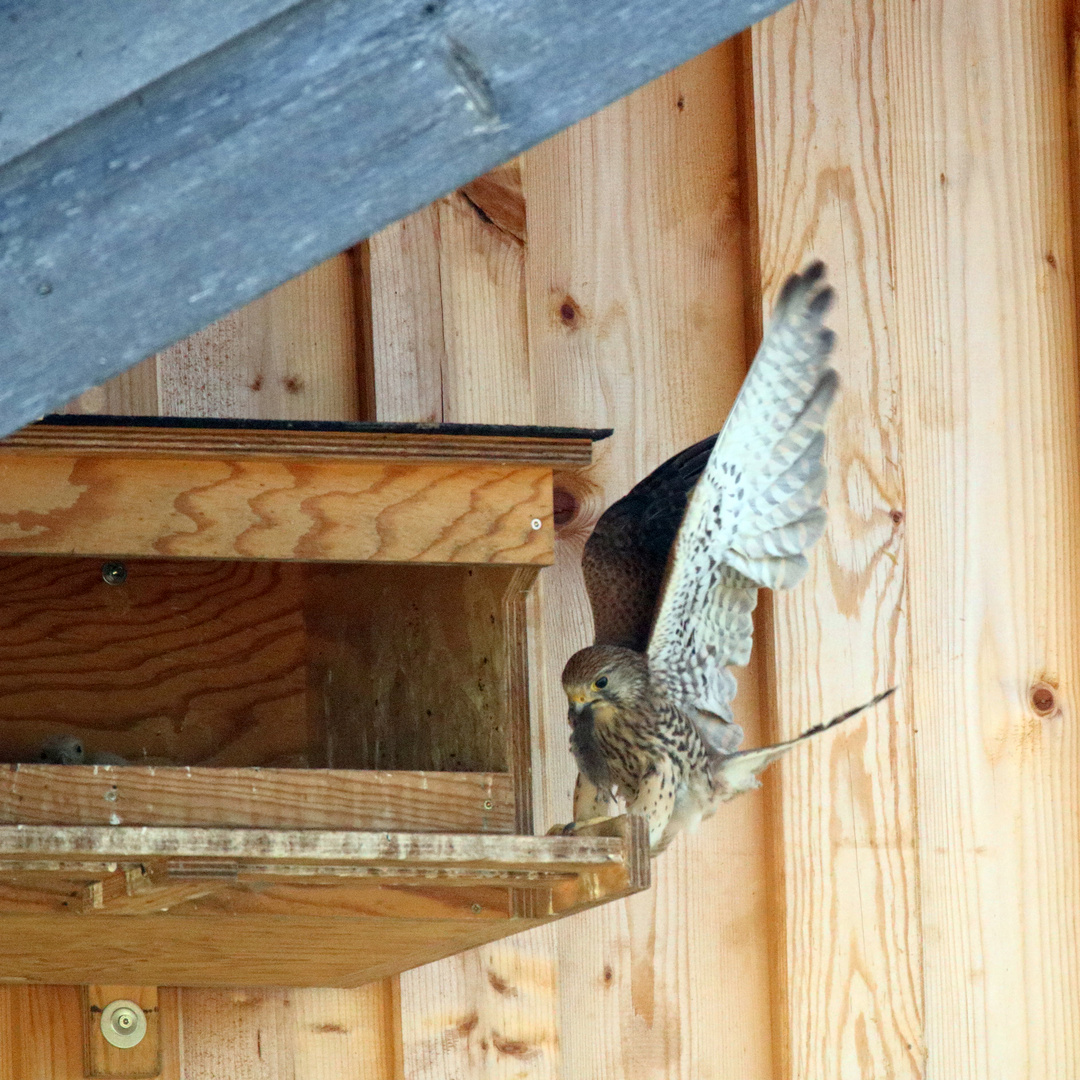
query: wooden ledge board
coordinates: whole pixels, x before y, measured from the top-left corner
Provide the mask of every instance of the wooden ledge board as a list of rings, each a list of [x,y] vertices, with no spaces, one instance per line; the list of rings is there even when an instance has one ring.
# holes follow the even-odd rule
[[[208,874],[214,859],[241,870],[246,863],[268,868],[278,862],[290,867],[309,866],[316,871],[320,865],[428,869],[533,870],[578,873],[629,863],[637,834],[629,831],[617,837],[480,835],[332,830],[288,830],[187,827],[0,825],[0,860],[8,866],[24,861],[38,865],[49,862],[151,863],[162,860],[201,860]]]
[[[451,459],[446,460],[247,458],[226,453],[179,457],[110,453],[33,453],[9,449],[0,455],[0,553],[360,562],[396,562],[545,565],[554,560],[552,468],[548,465]]]
[[[237,461],[280,459],[291,461],[442,460],[531,464],[562,468],[584,467],[592,462],[592,439],[606,433],[583,430],[579,436],[525,436],[518,434],[471,434],[459,430],[405,431],[376,429],[320,430],[313,427],[298,428],[242,427],[134,426],[111,424],[93,425],[40,424],[29,426],[0,440],[0,454],[56,454],[68,456],[122,456],[130,458],[207,458]]]
[[[390,830],[511,834],[515,825],[515,803],[510,774],[196,767],[11,765],[0,771],[0,823],[35,825],[118,825]]]
[[[150,985],[359,985],[647,888],[650,868],[644,819],[624,817],[605,829],[604,837],[542,837],[110,827],[0,826],[0,971],[6,979],[61,983],[127,982]]]

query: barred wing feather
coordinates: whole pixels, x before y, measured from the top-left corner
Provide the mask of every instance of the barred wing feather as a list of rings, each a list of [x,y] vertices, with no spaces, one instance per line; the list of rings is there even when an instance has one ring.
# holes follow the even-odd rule
[[[817,262],[785,283],[764,339],[690,500],[676,539],[668,575],[647,651],[652,676],[662,683],[671,699],[688,711],[705,710],[731,721],[736,682],[727,665],[744,665],[750,657],[753,613],[759,587],[788,588],[800,581],[808,568],[805,552],[822,536],[826,513],[820,505],[826,478],[823,457],[825,419],[839,383],[835,371],[826,366],[834,335],[821,324],[833,294],[823,283],[824,266]]]

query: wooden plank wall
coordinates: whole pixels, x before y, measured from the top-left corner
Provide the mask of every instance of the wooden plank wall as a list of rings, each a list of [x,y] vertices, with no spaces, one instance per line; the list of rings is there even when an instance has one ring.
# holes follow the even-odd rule
[[[894,682],[902,689],[885,709],[773,769],[761,791],[730,806],[660,859],[651,893],[356,991],[185,991],[178,997],[183,1077],[578,1080],[1074,1080],[1080,1073],[1080,772],[1074,688],[1080,676],[1076,554],[1080,535],[1076,294],[1078,22],[1069,0],[930,0],[917,4],[805,0],[370,241],[90,395],[77,408],[217,414],[611,424],[617,429],[586,476],[564,477],[558,564],[543,572],[531,605],[536,827],[567,818],[572,777],[557,672],[590,631],[577,562],[589,528],[605,505],[671,452],[718,427],[736,391],[762,316],[785,275],[814,255],[826,258],[840,298],[832,317],[844,389],[830,431],[829,531],[801,588],[762,606],[755,663],[740,679],[739,713],[751,740],[789,734]],[[0,1034],[48,1017],[59,1034],[69,989],[0,992]],[[61,1049],[0,1040],[0,1077],[78,1075]]]

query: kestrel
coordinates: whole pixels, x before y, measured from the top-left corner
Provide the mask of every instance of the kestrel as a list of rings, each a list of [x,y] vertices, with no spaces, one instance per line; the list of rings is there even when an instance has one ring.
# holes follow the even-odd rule
[[[837,374],[827,363],[835,337],[822,323],[834,293],[824,283],[824,267],[819,261],[786,282],[761,345],[722,431],[666,461],[601,516],[583,551],[583,571],[595,622],[595,644],[572,655],[561,677],[570,704],[571,748],[580,770],[574,794],[574,822],[553,833],[612,816],[617,795],[631,812],[646,815],[653,855],[664,849],[678,833],[714,813],[719,803],[759,786],[758,774],[792,747],[877,703],[892,690],[792,740],[757,750],[738,751],[742,735],[731,710],[737,683],[728,665],[746,665],[752,645],[752,615],[759,587],[788,588],[799,582],[809,567],[805,555],[823,533],[827,517],[821,503],[826,477],[823,457],[825,420],[838,386]]]

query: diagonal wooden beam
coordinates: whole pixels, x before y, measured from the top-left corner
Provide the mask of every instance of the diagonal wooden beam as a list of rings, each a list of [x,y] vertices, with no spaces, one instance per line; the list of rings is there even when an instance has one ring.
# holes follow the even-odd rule
[[[195,57],[173,30],[203,7],[197,0],[157,9],[158,35],[147,34],[144,15],[135,49],[90,49],[89,64],[141,64],[140,70],[108,82],[120,100],[102,102],[91,72],[80,77],[96,113],[67,97],[66,111],[55,106],[48,79],[27,76],[43,66],[43,48],[59,56],[83,35],[93,41],[95,13],[85,5],[52,0],[40,16],[31,9],[4,25],[2,97],[19,100],[17,148],[49,134],[0,168],[0,434],[8,432],[545,138],[783,6],[786,0],[377,0],[361,4],[306,0],[254,22],[280,5],[251,3],[245,15],[205,36]],[[145,58],[158,40],[165,53],[156,66]],[[139,72],[155,78],[139,87]],[[52,19],[46,35],[39,19]]]

